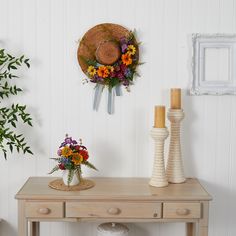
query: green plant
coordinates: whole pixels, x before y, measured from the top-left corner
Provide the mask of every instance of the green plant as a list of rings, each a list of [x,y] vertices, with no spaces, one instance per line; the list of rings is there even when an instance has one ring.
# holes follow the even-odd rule
[[[7,53],[6,53],[4,49],[0,49],[0,149],[3,154],[5,159],[7,159],[7,149],[13,152],[14,148],[18,152],[23,151],[23,153],[28,153],[33,154],[29,147],[25,141],[23,134],[17,134],[16,130],[17,124],[20,120],[24,123],[32,127],[32,119],[29,113],[26,112],[26,105],[14,104],[14,103],[9,106],[4,106],[10,102],[6,100],[13,96],[14,96],[23,91],[17,86],[13,83],[13,79],[20,79],[15,73],[21,66],[25,65],[29,68],[30,67],[29,60],[23,55],[19,57],[15,57]]]

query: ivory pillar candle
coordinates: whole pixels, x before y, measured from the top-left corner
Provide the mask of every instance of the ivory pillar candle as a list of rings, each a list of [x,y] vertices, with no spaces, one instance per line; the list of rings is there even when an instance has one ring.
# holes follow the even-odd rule
[[[181,89],[179,88],[172,88],[171,91],[171,109],[181,109]]]
[[[154,128],[165,128],[165,106],[155,106],[155,113],[154,124]]]

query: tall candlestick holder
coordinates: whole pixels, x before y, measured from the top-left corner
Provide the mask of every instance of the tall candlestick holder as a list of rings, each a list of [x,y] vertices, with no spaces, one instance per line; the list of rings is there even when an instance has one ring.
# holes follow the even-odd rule
[[[153,170],[151,179],[149,183],[149,185],[156,187],[164,187],[168,185],[168,183],[165,172],[164,155],[164,142],[167,137],[168,137],[169,133],[167,129],[168,128],[153,128],[150,133],[151,137],[154,139],[155,145],[154,159]]]
[[[170,140],[169,153],[166,172],[168,180],[171,183],[181,183],[185,182],[186,179],[184,174],[184,170],[183,166],[181,149],[180,134],[180,123],[183,119],[184,117],[184,113],[182,109],[169,109],[167,116],[171,123]]]

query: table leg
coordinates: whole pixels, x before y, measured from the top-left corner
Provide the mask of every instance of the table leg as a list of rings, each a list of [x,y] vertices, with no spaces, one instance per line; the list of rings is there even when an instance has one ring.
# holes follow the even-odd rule
[[[209,207],[209,202],[201,202],[202,204],[202,216],[201,218],[197,224],[197,236],[208,236],[208,223]]]
[[[40,231],[39,228],[40,230],[39,226],[39,222],[35,222],[31,221],[30,224],[30,236],[40,236]]]
[[[186,235],[189,236],[196,236],[196,223],[191,222],[187,222],[189,223],[186,223]]]
[[[28,234],[28,225],[27,218],[25,216],[25,201],[23,200],[19,200],[18,203],[18,236],[27,236]]]

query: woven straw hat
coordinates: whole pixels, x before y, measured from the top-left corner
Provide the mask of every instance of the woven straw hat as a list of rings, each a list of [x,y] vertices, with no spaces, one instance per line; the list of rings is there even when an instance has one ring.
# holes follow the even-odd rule
[[[130,33],[130,31],[122,26],[117,24],[108,23],[100,24],[87,31],[80,42],[77,53],[78,61],[83,72],[86,73],[87,71],[88,65],[84,59],[93,61],[95,60],[101,64],[106,65],[111,65],[120,59],[121,51],[119,43],[120,39],[125,37],[127,38]],[[137,45],[137,43],[134,38],[134,44]],[[138,52],[136,53],[138,56]],[[138,50],[138,46],[137,49]]]

